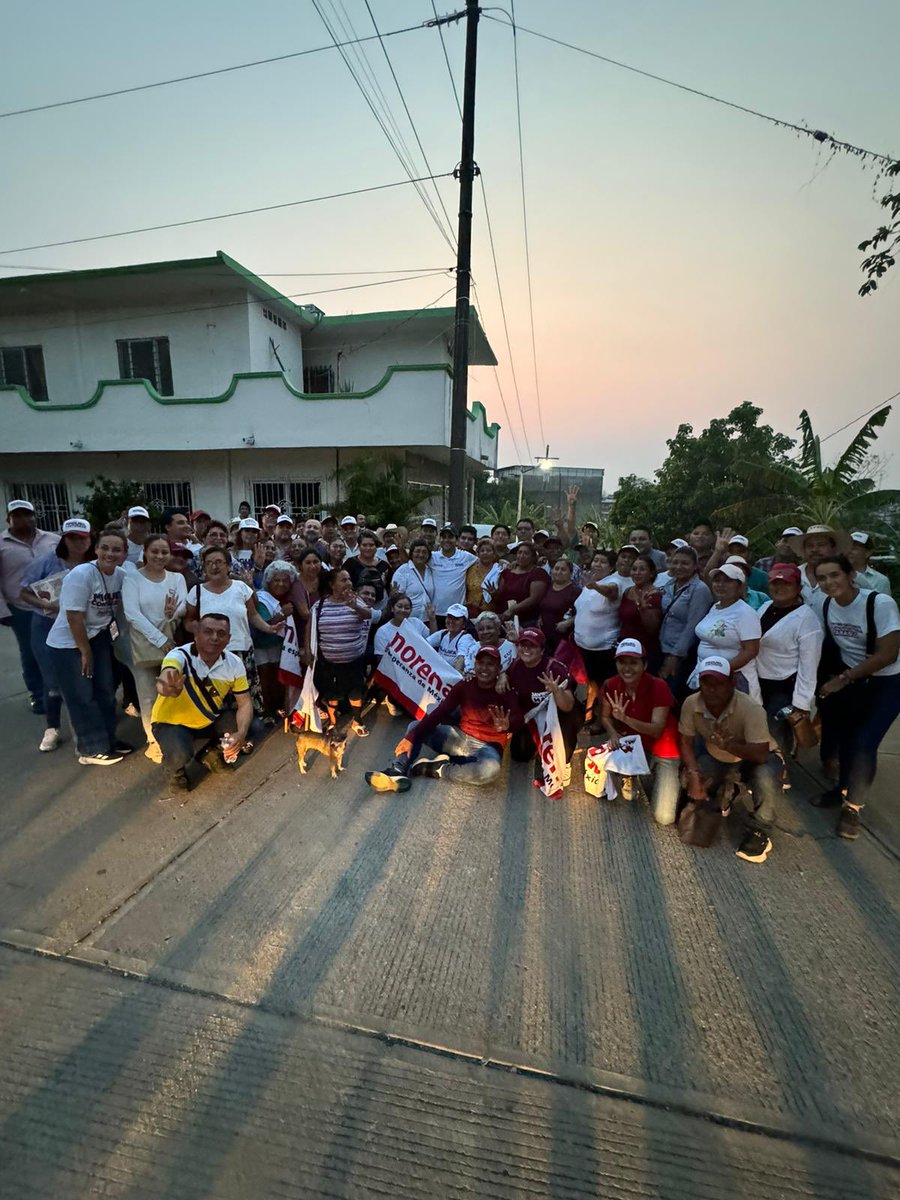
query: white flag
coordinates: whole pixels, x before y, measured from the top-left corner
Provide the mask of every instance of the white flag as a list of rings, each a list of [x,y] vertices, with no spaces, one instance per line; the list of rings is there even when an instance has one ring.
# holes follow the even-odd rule
[[[565,785],[566,750],[559,720],[557,706],[552,696],[548,693],[527,715],[526,719],[534,724],[536,735],[538,757],[543,771],[543,782],[540,788],[545,795],[552,795],[562,790]]]
[[[405,620],[392,635],[374,673],[374,682],[384,688],[393,699],[418,720],[422,717],[448,694],[453,685],[463,677]]]

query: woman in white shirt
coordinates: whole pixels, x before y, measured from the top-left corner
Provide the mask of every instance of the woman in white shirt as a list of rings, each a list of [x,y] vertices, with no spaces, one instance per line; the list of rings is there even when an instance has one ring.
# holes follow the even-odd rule
[[[864,806],[876,774],[879,745],[900,712],[900,612],[896,603],[890,596],[857,588],[852,577],[853,566],[843,554],[824,557],[816,563],[816,579],[825,599],[819,611],[825,634],[820,677],[825,679],[819,690],[819,709],[822,721],[821,755],[824,761],[837,756],[840,780],[836,789],[813,802],[822,805],[841,803],[842,809],[836,830],[837,835],[852,841],[859,835],[859,810]]]
[[[385,652],[389,643],[404,622],[408,622],[408,628],[425,639],[436,630],[434,614],[430,612],[431,629],[420,619],[412,615],[412,603],[409,597],[403,593],[393,593],[388,600],[386,611],[388,619],[376,630],[373,641],[373,665],[376,669],[378,662]],[[376,703],[384,703],[391,716],[398,716],[402,711],[393,701],[385,690],[373,682],[369,687],[368,698]]]
[[[124,573],[121,566],[127,555],[127,541],[123,532],[105,530],[98,539],[95,562],[82,563],[67,574],[62,584],[58,615],[46,639],[60,691],[69,713],[81,765],[113,765],[134,748],[116,740],[116,708],[112,642],[115,620],[120,608]]]
[[[619,608],[623,588],[607,553],[599,550],[592,557],[590,570],[582,575],[582,591],[575,600],[574,639],[583,659],[588,680],[586,721],[592,733],[606,732],[600,718],[598,699],[601,685],[615,673],[615,648],[618,642],[620,629]]]
[[[471,644],[467,647],[464,658],[464,671],[467,676],[474,673],[476,656],[479,650],[485,647],[494,647],[500,652],[501,671],[505,672],[517,658],[516,645],[506,637],[503,623],[498,614],[491,612],[483,612],[473,622],[478,640],[470,639]]]
[[[410,559],[398,567],[391,580],[391,592],[402,592],[408,596],[412,604],[412,615],[421,620],[426,620],[428,609],[434,607],[436,582],[431,562],[431,550],[425,539],[415,539],[409,547]]]
[[[746,585],[744,572],[735,564],[727,564],[712,571],[709,584],[716,602],[694,629],[699,640],[697,654],[698,664],[708,656],[720,655],[730,662],[737,689],[748,693],[760,704],[761,697],[755,660],[759,651],[761,628],[758,615],[743,598]],[[699,667],[694,670],[688,685],[693,691],[699,687]]]
[[[124,578],[122,595],[125,618],[130,628],[131,646],[131,668],[135,681],[142,723],[147,741],[145,755],[156,763],[162,763],[162,753],[152,734],[151,714],[156,695],[156,680],[162,660],[175,645],[174,636],[175,626],[186,610],[187,592],[184,575],[167,569],[171,556],[169,541],[163,534],[147,538],[143,552],[143,564]]]
[[[263,716],[264,706],[253,652],[250,625],[266,634],[276,634],[283,618],[270,624],[259,615],[254,590],[242,581],[229,578],[229,560],[227,552],[217,547],[205,547],[200,556],[206,582],[196,584],[189,594],[184,624],[192,634],[200,617],[212,613],[229,616],[231,637],[226,649],[236,653],[244,663],[250,692],[257,715]]]
[[[770,729],[786,758],[793,750],[793,741],[789,720],[777,715],[786,710],[809,717],[814,698],[823,637],[821,625],[814,611],[802,599],[800,569],[794,564],[778,563],[768,572],[769,590],[772,598],[757,611],[762,631],[759,652],[756,662],[762,701],[768,715]]]

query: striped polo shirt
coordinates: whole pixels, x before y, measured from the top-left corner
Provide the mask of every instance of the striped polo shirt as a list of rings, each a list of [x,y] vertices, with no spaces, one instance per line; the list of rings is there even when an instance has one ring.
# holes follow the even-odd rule
[[[174,697],[157,695],[152,711],[151,722],[178,725],[189,728],[202,729],[213,723],[221,712],[228,696],[249,691],[244,664],[236,654],[227,650],[209,667],[199,655],[194,642],[171,650],[162,661],[160,669],[173,668],[181,673],[184,683],[182,691]]]

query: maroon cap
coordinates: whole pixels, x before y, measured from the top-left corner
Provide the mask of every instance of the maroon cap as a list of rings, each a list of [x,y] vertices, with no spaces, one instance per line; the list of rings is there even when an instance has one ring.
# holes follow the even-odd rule
[[[543,649],[546,643],[546,639],[544,634],[541,630],[533,628],[529,628],[520,632],[518,639],[518,645],[533,645]]]
[[[202,516],[209,517],[211,516],[206,510],[195,510],[190,513],[189,519],[192,523]]]
[[[501,659],[500,651],[496,647],[490,646],[483,646],[476,652],[475,657],[476,659],[481,656],[486,655],[490,656],[499,662]]]
[[[770,582],[779,580],[800,585],[802,581],[800,571],[797,565],[789,563],[779,563],[773,565],[768,574],[768,578]]]
[[[186,560],[193,560],[193,553],[186,545],[179,543],[169,542],[171,554],[185,559]]]

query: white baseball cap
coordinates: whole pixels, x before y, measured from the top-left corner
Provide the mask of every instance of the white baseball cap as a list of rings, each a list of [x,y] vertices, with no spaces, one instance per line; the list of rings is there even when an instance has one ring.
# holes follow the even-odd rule
[[[89,522],[83,518],[69,518],[63,522],[61,529],[62,534],[73,532],[87,534],[91,534],[91,527]]]
[[[392,552],[390,551],[395,551],[400,552],[400,548],[395,544],[390,544],[385,549],[385,554]]]
[[[743,569],[733,563],[727,563],[716,568],[712,573],[712,575],[722,574],[731,579],[742,583],[746,582],[747,577]]]
[[[392,531],[396,531],[398,528],[398,524],[391,522],[384,526],[384,532]]]
[[[539,529],[535,535],[536,536],[543,536],[549,538],[550,536],[549,531],[544,529]]]
[[[690,548],[689,544],[684,538],[676,537],[666,544],[672,546],[678,549]]]
[[[645,654],[643,647],[638,639],[630,638],[625,638],[619,642],[616,648],[615,657],[618,658],[627,656],[644,658]]]
[[[9,502],[7,506],[7,512],[11,513],[18,510],[33,512],[35,511],[32,503],[26,500],[14,499]]]
[[[715,674],[727,678],[731,676],[731,666],[729,660],[721,656],[713,655],[705,658],[699,664],[698,673],[700,677],[706,674]]]
[[[422,528],[426,527],[437,528],[438,523],[435,519],[430,517],[422,520],[421,525]]]
[[[456,603],[448,607],[446,615],[451,617],[464,618],[468,616],[468,611],[464,604]]]
[[[789,527],[784,529],[781,536],[783,537],[796,536],[802,536],[803,531],[797,527]]]
[[[264,512],[272,511],[280,513],[282,511],[280,505],[275,503],[271,503],[267,505],[266,504]]]
[[[745,548],[749,548],[749,540],[746,536],[739,534],[735,534],[730,539],[728,544],[730,545],[739,544]]]
[[[240,520],[238,524],[238,529],[251,529],[260,530],[260,525],[253,517],[248,517]]]
[[[144,506],[132,506],[128,511],[128,518],[141,517],[149,520],[150,516],[149,512]]]
[[[347,515],[342,518],[340,523],[341,527],[351,525],[357,525],[358,523],[355,517]]]
[[[726,557],[725,564],[733,564],[738,566],[741,570],[746,579],[750,569],[749,564],[740,556],[734,555],[727,558]]]
[[[863,546],[868,546],[871,541],[871,537],[868,533],[861,531],[855,531],[850,534],[851,541]]]
[[[293,525],[293,518],[287,514],[281,514],[276,520],[276,525],[280,523],[288,524]]]

